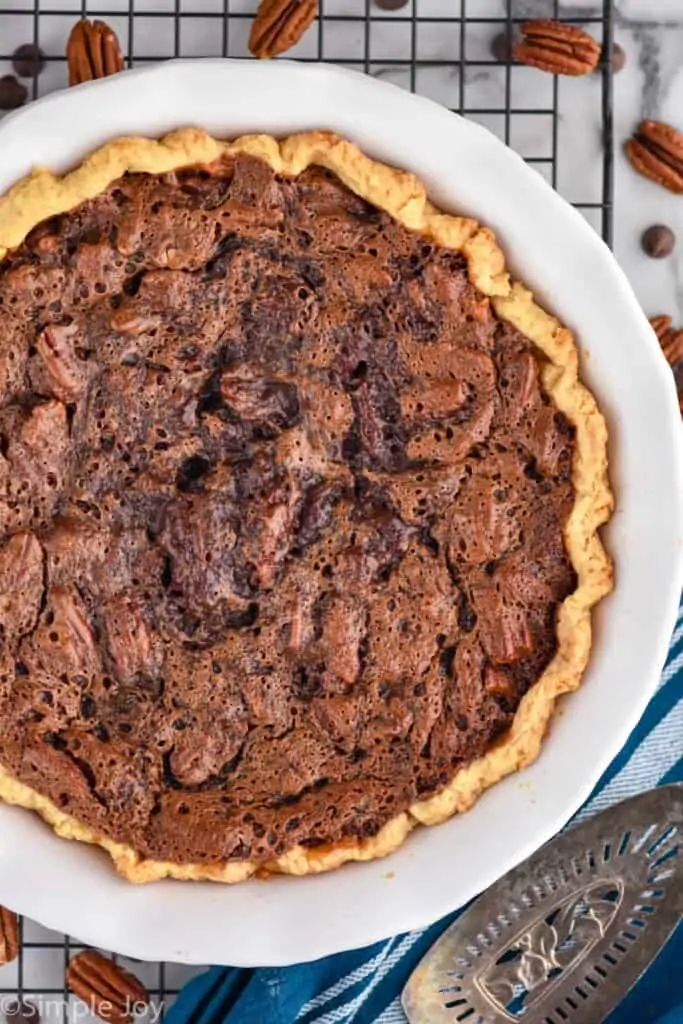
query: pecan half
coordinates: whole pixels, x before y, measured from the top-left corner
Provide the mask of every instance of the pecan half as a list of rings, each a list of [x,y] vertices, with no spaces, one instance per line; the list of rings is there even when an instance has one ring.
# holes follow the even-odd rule
[[[667,315],[663,314],[649,318],[649,321],[661,345],[662,340],[669,330],[671,326],[671,317]]]
[[[678,194],[683,194],[683,133],[663,122],[645,120],[640,123],[633,137],[627,140],[624,146],[626,155],[635,170],[668,190]]]
[[[67,58],[70,86],[77,85],[85,82],[103,78],[122,71],[124,67],[124,61],[117,36],[107,24],[99,20],[92,21],[82,18],[72,29],[67,44]]]
[[[683,414],[683,328],[676,329],[671,327],[671,317],[666,315],[661,315],[650,318],[650,323],[658,339],[664,355],[672,368],[676,382],[679,398],[679,406]]]
[[[19,921],[17,915],[3,906],[0,906],[0,965],[6,964],[16,959],[19,952]]]
[[[576,26],[545,19],[524,22],[521,26],[522,40],[513,47],[513,57],[517,61],[553,74],[576,76],[587,74],[594,70],[599,63],[601,48],[595,39],[583,30]]]
[[[123,968],[94,950],[88,950],[78,954],[70,961],[66,976],[67,985],[88,1007],[91,1012],[110,1024],[131,1024],[132,1020],[149,1002],[149,997],[145,988],[139,980]]]
[[[676,329],[671,327],[671,317],[663,315],[650,318],[650,323],[656,334],[663,352],[667,360],[672,367],[683,360],[683,328]]]
[[[250,34],[249,48],[253,55],[259,58],[271,58],[286,51],[298,42],[318,14],[319,0],[261,0]]]
[[[662,350],[668,362],[673,368],[683,360],[683,328],[670,331],[662,344]]]

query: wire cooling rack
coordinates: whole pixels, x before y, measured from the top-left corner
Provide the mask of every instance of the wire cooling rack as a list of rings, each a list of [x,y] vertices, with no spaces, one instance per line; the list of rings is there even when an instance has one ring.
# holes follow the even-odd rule
[[[612,0],[595,0],[600,13],[569,16],[560,0],[411,0],[391,11],[381,0],[320,0],[320,17],[297,46],[286,55],[306,61],[326,60],[377,76],[427,96],[484,125],[513,147],[578,209],[609,244],[612,236],[613,165],[612,158]],[[257,0],[0,0],[0,76],[12,73],[12,54],[19,45],[35,42],[45,54],[46,68],[26,84],[33,99],[67,85],[65,44],[75,20],[81,16],[103,17],[117,33],[130,67],[175,57],[248,56],[247,41]],[[64,982],[66,964],[82,945],[26,920],[22,922],[22,949],[17,961],[0,969],[0,1015],[14,998],[35,1003],[43,1021],[52,1024],[89,1024],[84,1006],[67,993]],[[491,54],[491,40],[500,33],[512,34],[517,23],[527,18],[544,16],[582,25],[602,42],[605,59],[597,73],[580,79],[560,79],[529,68],[498,62]],[[147,985],[152,999],[151,1024],[168,1008],[182,984],[202,968],[121,961]]]
[[[600,72],[579,80],[554,78],[533,69],[496,62],[489,49],[493,35],[513,31],[515,24],[529,16],[548,16],[581,24],[603,41],[609,53],[612,27],[612,0],[596,0],[595,8],[602,12],[566,15],[561,0],[409,0],[396,11],[382,9],[381,0],[320,0],[320,17],[288,56],[305,61],[330,61],[383,78],[427,96],[483,124],[518,151],[570,201],[574,203],[609,243],[611,239],[612,201],[612,74],[606,61]],[[33,99],[67,85],[65,43],[75,19],[85,14],[106,19],[119,36],[129,67],[176,57],[249,56],[247,42],[257,0],[0,0],[0,75],[10,72],[13,49],[31,41],[41,47],[48,61],[44,71],[26,84]]]

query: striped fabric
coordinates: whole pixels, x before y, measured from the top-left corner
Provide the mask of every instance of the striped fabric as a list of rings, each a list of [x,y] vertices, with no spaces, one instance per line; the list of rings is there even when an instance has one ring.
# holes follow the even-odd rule
[[[214,968],[190,982],[165,1018],[167,1024],[360,1024],[407,1024],[400,1003],[400,992],[413,968],[449,923],[457,917],[457,912],[426,929],[398,936],[359,951],[340,954],[309,964],[253,970]],[[683,781],[683,608],[682,604],[667,663],[658,689],[628,743],[605,772],[594,792],[573,820],[578,821],[636,793],[674,781]],[[646,975],[609,1019],[608,1024],[683,1024],[683,924]]]

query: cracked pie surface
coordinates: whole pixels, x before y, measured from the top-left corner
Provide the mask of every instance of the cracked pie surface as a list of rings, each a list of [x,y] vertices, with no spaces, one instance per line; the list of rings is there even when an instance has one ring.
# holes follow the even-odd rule
[[[133,138],[114,141],[63,178],[38,170],[0,198],[0,796],[39,812],[60,835],[104,846],[123,875],[136,882],[172,876],[237,882],[257,872],[311,873],[388,854],[419,824],[435,824],[470,806],[485,788],[537,756],[557,695],[577,687],[590,652],[590,608],[611,588],[611,568],[596,532],[611,512],[604,419],[579,376],[573,336],[506,274],[503,255],[489,229],[434,209],[415,177],[373,161],[344,139],[320,131],[277,141],[261,135],[221,143],[196,130],[181,130],[159,141]]]

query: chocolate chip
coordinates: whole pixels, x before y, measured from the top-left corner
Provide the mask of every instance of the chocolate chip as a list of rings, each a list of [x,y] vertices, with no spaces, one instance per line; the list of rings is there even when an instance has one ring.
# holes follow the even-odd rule
[[[490,46],[490,51],[494,59],[502,63],[508,63],[512,58],[512,42],[511,35],[506,31],[497,34],[492,38]]]
[[[211,469],[211,462],[206,456],[200,455],[195,455],[187,458],[181,465],[178,471],[176,483],[177,488],[183,492],[187,492],[199,489],[199,481]]]
[[[96,701],[91,697],[87,695],[81,699],[80,706],[81,715],[85,719],[89,719],[93,717],[96,711]]]
[[[7,1024],[37,1024],[40,1020],[40,1015],[37,1008],[34,1004],[26,1001],[13,1000],[6,1004],[4,1013]]]
[[[43,741],[52,747],[56,750],[63,751],[67,745],[66,741],[59,735],[51,731],[43,733]]]
[[[367,377],[368,365],[366,360],[360,360],[351,372],[351,380],[358,383],[362,382]]]
[[[28,92],[25,86],[18,81],[13,75],[7,75],[0,78],[0,110],[11,110],[16,109],[24,105],[28,98]]]
[[[173,573],[173,568],[171,556],[165,556],[161,573],[161,584],[164,589],[168,589],[172,583]]]
[[[232,611],[227,614],[225,618],[225,624],[226,628],[233,628],[235,629],[251,627],[256,621],[260,611],[258,603],[252,601],[245,609]]]
[[[441,649],[439,657],[439,666],[442,674],[448,678],[451,678],[453,674],[453,667],[456,650],[455,646],[450,645]]]
[[[464,593],[460,599],[458,610],[458,623],[463,632],[472,632],[476,625],[477,621],[477,616],[474,610],[470,605]]]
[[[525,465],[523,471],[526,477],[531,480],[538,483],[542,482],[544,478],[541,472],[539,470],[535,458],[532,457]]]
[[[374,0],[377,7],[383,10],[390,11],[397,10],[407,5],[408,0]]]
[[[29,43],[21,46],[16,49],[13,55],[12,61],[14,70],[18,76],[26,78],[32,78],[37,76],[44,70],[45,64],[45,56],[40,48],[35,44]]]
[[[617,73],[623,69],[626,63],[627,59],[625,50],[619,44],[615,42],[612,49],[612,69],[614,73]]]
[[[373,837],[377,835],[380,829],[380,825],[375,820],[367,820],[362,823],[360,830],[361,837]]]
[[[554,414],[554,423],[559,432],[564,436],[569,437],[574,437],[575,433],[575,429],[572,423],[568,419],[565,414],[559,411]]]
[[[641,245],[644,252],[649,256],[656,259],[667,257],[673,252],[676,242],[676,238],[674,233],[668,226],[659,224],[651,226],[644,231],[641,237]]]

